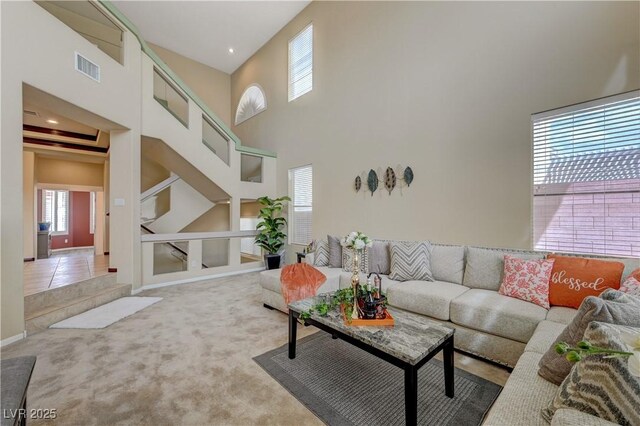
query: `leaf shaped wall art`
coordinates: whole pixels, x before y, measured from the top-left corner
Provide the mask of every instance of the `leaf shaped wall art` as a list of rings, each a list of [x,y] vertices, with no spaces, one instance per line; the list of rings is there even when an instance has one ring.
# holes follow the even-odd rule
[[[385,172],[384,181],[384,182],[385,187],[388,191],[390,195],[392,191],[395,188],[397,180],[396,178],[396,174],[392,168],[388,167]]]
[[[358,193],[361,188],[362,183],[360,175],[355,178],[355,189]]]
[[[368,174],[367,180],[367,184],[369,189],[371,192],[372,196],[377,189],[378,187],[378,177],[376,173],[373,169],[371,169]]]
[[[410,186],[414,178],[414,175],[412,170],[411,167],[407,166],[404,171],[404,181],[406,182],[407,186]]]

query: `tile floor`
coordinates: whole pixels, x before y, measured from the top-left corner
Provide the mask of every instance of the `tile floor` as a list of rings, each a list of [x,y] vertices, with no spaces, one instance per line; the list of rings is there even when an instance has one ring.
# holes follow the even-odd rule
[[[95,256],[92,250],[80,250],[76,251],[68,251],[56,253],[51,257],[47,259],[41,259],[31,262],[25,262],[23,275],[24,279],[24,296],[44,291],[51,288],[59,287],[94,277],[107,274],[109,265],[109,255],[103,255]]]

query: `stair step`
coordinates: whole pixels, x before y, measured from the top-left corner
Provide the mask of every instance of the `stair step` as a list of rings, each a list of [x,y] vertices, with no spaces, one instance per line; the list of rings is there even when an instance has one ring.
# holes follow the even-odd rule
[[[79,314],[117,299],[131,294],[131,284],[117,284],[114,276],[107,280],[100,276],[83,282],[87,288],[82,288],[73,283],[73,288],[64,292],[60,292],[55,296],[48,299],[48,304],[44,304],[42,300],[36,300],[41,305],[36,308],[29,306],[29,312],[25,314],[26,330],[29,335],[47,329],[50,325]],[[98,278],[103,278],[97,282],[90,282]],[[27,302],[25,297],[25,309]]]
[[[82,296],[86,296],[98,293],[103,290],[113,287],[117,284],[116,273],[110,273],[81,281],[60,287],[49,289],[45,291],[25,296],[25,318],[29,318],[50,306],[59,305]]]

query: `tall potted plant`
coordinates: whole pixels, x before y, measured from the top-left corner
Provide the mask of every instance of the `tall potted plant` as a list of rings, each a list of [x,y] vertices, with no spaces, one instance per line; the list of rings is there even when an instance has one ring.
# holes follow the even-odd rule
[[[285,202],[290,201],[290,198],[286,196],[274,199],[265,196],[258,199],[258,202],[263,206],[260,210],[258,217],[260,220],[256,227],[258,233],[255,238],[255,243],[265,251],[264,258],[267,269],[278,269],[280,266],[280,261],[281,257],[279,252],[285,243],[286,234],[283,231],[287,224],[286,218],[282,216],[282,212]]]

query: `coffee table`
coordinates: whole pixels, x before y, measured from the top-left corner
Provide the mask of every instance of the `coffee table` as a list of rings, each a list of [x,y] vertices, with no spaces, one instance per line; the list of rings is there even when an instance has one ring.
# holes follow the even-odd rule
[[[393,308],[387,308],[395,320],[395,325],[391,327],[352,326],[345,324],[340,312],[332,310],[325,318],[315,313],[303,321],[307,325],[312,325],[331,334],[333,338],[339,338],[372,354],[404,370],[405,384],[405,420],[407,425],[417,425],[418,370],[439,352],[443,351],[444,367],[445,395],[450,398],[454,398],[454,329],[444,326],[421,315]],[[294,359],[296,354],[296,340],[298,319],[301,312],[306,311],[316,303],[314,297],[289,303],[289,330],[288,353],[289,359]]]

